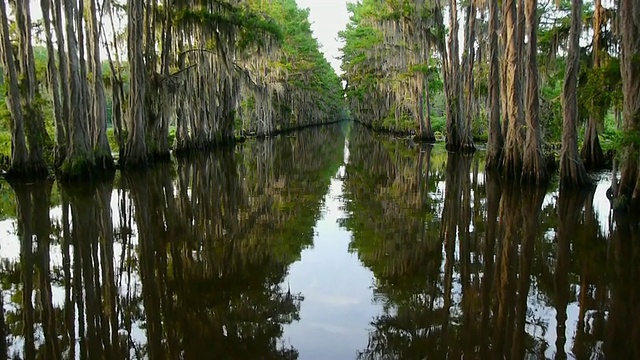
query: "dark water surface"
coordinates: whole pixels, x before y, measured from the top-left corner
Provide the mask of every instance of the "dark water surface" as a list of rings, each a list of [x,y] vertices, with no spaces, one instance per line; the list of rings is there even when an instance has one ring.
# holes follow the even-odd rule
[[[60,188],[56,184],[0,185],[0,272],[2,308],[0,330],[7,341],[0,351],[16,358],[163,359],[383,359],[534,358],[623,359],[640,358],[640,238],[637,213],[633,220],[612,216],[605,194],[611,178],[602,174],[594,191],[559,194],[554,184],[549,191],[509,185],[484,172],[484,153],[467,156],[449,154],[441,147],[415,146],[406,141],[377,137],[360,128],[341,123],[264,141],[249,141],[240,146],[135,175],[118,175],[114,182],[91,187]]]

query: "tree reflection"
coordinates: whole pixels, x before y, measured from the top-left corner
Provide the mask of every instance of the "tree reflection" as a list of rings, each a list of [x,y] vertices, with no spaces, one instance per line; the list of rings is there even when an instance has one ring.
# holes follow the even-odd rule
[[[612,264],[610,311],[606,327],[604,353],[607,358],[640,358],[640,344],[637,340],[640,336],[640,229],[640,223],[636,214],[617,214],[616,226],[611,236],[612,246],[611,252]]]
[[[392,145],[371,140],[367,131],[357,131],[350,138],[350,158],[346,170],[345,192],[347,212],[352,215],[341,223],[355,234],[349,247],[357,253],[360,260],[376,274],[375,300],[383,305],[384,312],[373,321],[368,348],[359,354],[359,358],[415,358],[438,345],[439,328],[430,326],[428,319],[443,316],[442,305],[438,300],[443,290],[439,285],[440,262],[442,247],[440,236],[440,219],[431,215],[443,204],[432,201],[431,193],[440,191],[437,185],[442,176],[445,153],[434,155],[431,147],[415,149],[396,143]],[[427,341],[413,341],[419,338]]]
[[[297,351],[282,341],[283,326],[298,319],[303,296],[288,288],[284,281],[290,264],[298,259],[302,250],[313,244],[313,226],[319,216],[324,194],[343,157],[340,128],[334,126],[303,131],[294,136],[247,143],[238,149],[223,149],[207,156],[195,157],[176,165],[164,164],[145,172],[124,174],[114,182],[80,186],[57,188],[53,200],[51,184],[14,185],[18,215],[15,220],[20,251],[14,259],[4,254],[2,265],[2,324],[7,324],[9,343],[0,350],[16,358],[113,358],[237,358],[297,359]]]
[[[483,154],[476,154],[474,158],[448,154],[444,179],[439,171],[440,156],[436,150],[422,152],[396,141],[377,139],[363,131],[352,135],[345,187],[346,206],[349,216],[341,222],[353,232],[352,249],[375,276],[374,301],[383,304],[381,314],[372,319],[368,346],[358,354],[364,359],[409,358],[592,358],[631,358],[639,356],[639,348],[635,341],[638,330],[638,291],[636,285],[638,242],[630,241],[638,232],[638,226],[617,215],[616,228],[608,235],[600,222],[593,191],[549,193],[544,189],[503,182],[494,174],[481,172]],[[410,190],[421,186],[420,178],[429,183],[423,192]],[[430,169],[421,178],[419,169]],[[430,153],[430,160],[422,157]]]
[[[12,184],[15,193],[17,222],[17,233],[20,245],[20,255],[18,263],[5,263],[6,276],[10,279],[19,281],[21,288],[14,296],[20,295],[19,303],[13,304],[15,310],[6,311],[6,316],[10,319],[8,323],[12,337],[20,334],[24,340],[23,355],[24,359],[35,359],[39,352],[52,358],[56,354],[57,344],[53,307],[51,303],[51,279],[48,263],[48,251],[50,240],[51,225],[48,219],[48,208],[51,186],[50,182],[31,184]],[[43,349],[37,349],[35,343],[36,321],[41,316],[42,332],[47,336]],[[39,294],[36,298],[35,305],[31,298],[35,289],[39,289]]]

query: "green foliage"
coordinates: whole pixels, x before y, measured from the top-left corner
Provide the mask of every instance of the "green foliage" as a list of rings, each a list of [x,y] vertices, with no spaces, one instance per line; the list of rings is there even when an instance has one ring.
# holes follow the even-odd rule
[[[351,112],[357,120],[377,128],[395,132],[417,132],[419,127],[418,119],[423,118],[426,107],[421,104],[425,86],[432,94],[443,88],[440,76],[441,64],[424,47],[433,47],[438,40],[437,29],[433,29],[432,6],[425,3],[402,0],[391,0],[383,2],[365,0],[360,2],[349,4],[350,20],[345,30],[338,34],[344,42],[342,63],[343,77],[347,85],[345,92]]]
[[[446,116],[432,116],[431,119],[432,130],[435,132],[437,131],[441,133],[445,133],[446,131]]]
[[[605,115],[604,122],[604,128],[600,135],[600,143],[602,148],[604,152],[617,150],[620,148],[623,131],[617,128],[617,124],[615,123],[615,119],[613,114],[610,112]]]
[[[256,110],[260,108],[264,109],[266,104],[258,104],[258,101],[272,101],[267,107],[271,111],[267,117],[272,118],[274,113],[278,119],[273,126],[276,130],[283,130],[288,127],[302,126],[313,122],[336,121],[342,112],[343,105],[342,90],[340,80],[320,50],[320,45],[313,35],[309,18],[309,10],[299,8],[294,0],[281,0],[268,2],[256,0],[249,0],[248,4],[252,12],[263,14],[280,28],[282,40],[275,46],[267,46],[263,48],[258,44],[244,50],[243,56],[247,58],[247,62],[265,62],[269,69],[266,74],[255,74],[259,79],[258,87],[263,92],[254,94],[250,90],[243,94],[241,105],[243,119],[237,121],[237,132],[255,129],[259,121],[264,121],[264,114],[257,114]],[[278,89],[276,96],[267,83]],[[240,129],[243,124],[246,129]]]
[[[619,59],[613,58],[609,58],[600,68],[589,68],[584,65],[581,69],[580,82],[578,92],[578,99],[580,107],[587,114],[595,113],[604,115],[611,107],[622,103],[622,82],[620,70],[620,63]]]
[[[561,138],[563,121],[561,100],[562,96],[562,87],[564,75],[564,67],[561,71],[554,72],[543,84],[540,90],[540,114],[543,131],[543,138],[548,143],[559,143]]]
[[[224,7],[225,11],[211,11],[205,8],[183,8],[178,10],[174,10],[173,20],[176,25],[181,24],[192,24],[211,29],[211,31],[220,31],[221,28],[235,28],[240,30],[240,43],[245,46],[257,39],[253,36],[258,33],[268,33],[274,36],[278,39],[282,37],[281,30],[277,24],[271,20],[251,11],[247,8],[235,6],[228,4]]]
[[[9,157],[11,152],[11,136],[9,131],[1,131],[0,134],[0,155],[4,156]]]
[[[15,195],[9,184],[3,181],[0,181],[0,221],[17,216],[16,215],[15,202]]]

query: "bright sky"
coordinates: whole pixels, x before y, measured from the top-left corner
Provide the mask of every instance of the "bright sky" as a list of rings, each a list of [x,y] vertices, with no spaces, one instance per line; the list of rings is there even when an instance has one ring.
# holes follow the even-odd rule
[[[296,0],[299,8],[310,8],[310,17],[311,26],[315,36],[319,41],[326,58],[331,64],[337,73],[340,74],[340,60],[335,58],[341,55],[339,49],[342,45],[337,38],[339,31],[344,30],[349,19],[349,17],[346,6],[347,2],[352,2],[355,0]]]

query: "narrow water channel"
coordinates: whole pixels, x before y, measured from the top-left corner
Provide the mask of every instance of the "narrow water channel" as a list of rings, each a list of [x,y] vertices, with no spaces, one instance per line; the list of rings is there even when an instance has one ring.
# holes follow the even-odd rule
[[[286,284],[305,296],[300,312],[301,321],[293,323],[285,328],[284,338],[299,351],[301,359],[345,359],[354,358],[359,350],[366,348],[368,338],[365,329],[373,317],[381,309],[371,301],[372,288],[374,281],[373,273],[361,264],[356,254],[349,250],[353,234],[339,223],[347,217],[343,194],[345,166],[348,162],[348,145],[345,145],[344,161],[337,172],[332,178],[322,209],[322,215],[314,228],[314,243],[313,247],[303,251],[300,261],[292,264]]]
[[[113,181],[89,186],[62,187],[54,183],[0,184],[0,337],[7,340],[0,350],[12,358],[215,359],[317,359],[532,358],[621,359],[640,358],[640,265],[640,242],[637,216],[613,217],[605,193],[611,182],[609,174],[594,174],[597,186],[592,190],[559,192],[555,182],[546,189],[527,188],[485,173],[483,151],[468,157],[447,153],[441,145],[429,146],[373,134],[352,124],[337,124],[261,141],[249,140],[242,146],[155,167],[146,173],[119,175]]]

